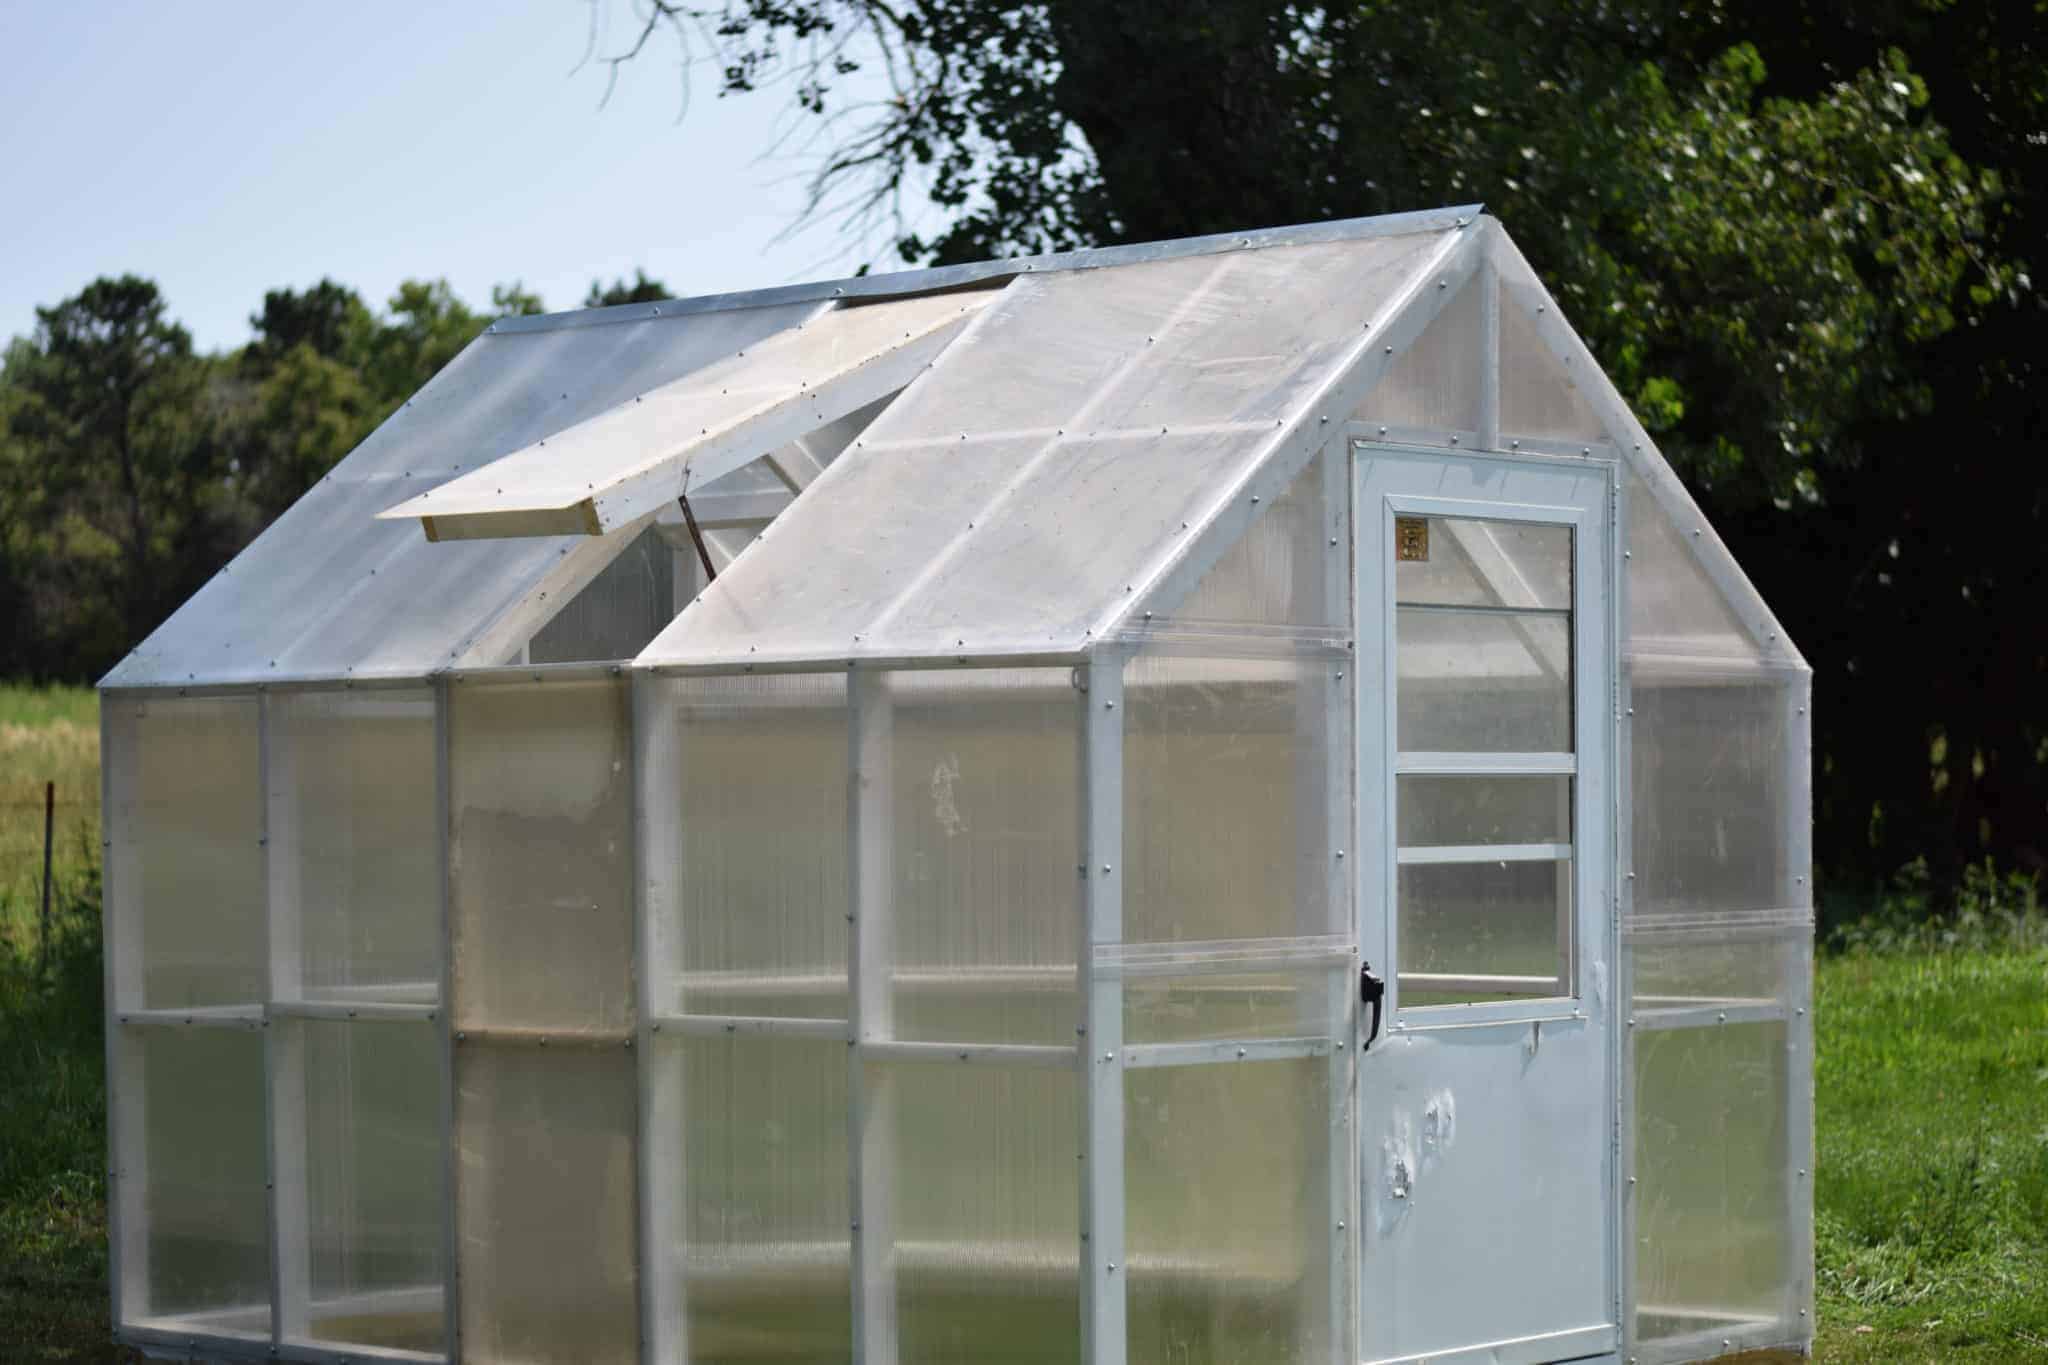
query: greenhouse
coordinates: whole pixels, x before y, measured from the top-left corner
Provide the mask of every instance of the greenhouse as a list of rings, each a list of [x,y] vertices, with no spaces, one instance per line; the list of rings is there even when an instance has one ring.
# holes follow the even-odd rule
[[[496,322],[102,681],[115,1335],[155,1357],[210,1360],[733,1363],[1654,1362],[1806,1351],[1812,1334],[1808,668],[1498,222],[1470,207]]]

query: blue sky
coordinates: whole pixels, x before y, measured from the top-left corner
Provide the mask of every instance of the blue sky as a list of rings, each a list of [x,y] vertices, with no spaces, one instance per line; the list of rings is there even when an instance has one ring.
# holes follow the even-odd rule
[[[770,155],[788,102],[775,90],[722,101],[703,72],[685,109],[674,45],[650,46],[603,108],[604,69],[575,70],[591,29],[587,0],[511,0],[458,4],[358,0],[305,4],[227,0],[77,3],[0,4],[0,340],[33,330],[35,305],[54,303],[98,275],[132,271],[155,279],[201,349],[239,345],[265,290],[334,277],[379,307],[405,277],[444,277],[471,306],[487,310],[491,285],[519,279],[553,308],[578,307],[590,281],[645,270],[685,295],[848,273],[879,245],[847,242],[831,219],[780,242],[802,205],[803,154]],[[606,0],[610,49],[629,38],[627,0]]]

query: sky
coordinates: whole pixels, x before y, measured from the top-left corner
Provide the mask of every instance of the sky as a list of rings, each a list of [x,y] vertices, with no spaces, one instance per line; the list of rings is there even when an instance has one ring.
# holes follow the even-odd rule
[[[831,218],[785,239],[802,208],[806,155],[774,148],[787,120],[788,96],[775,90],[720,100],[706,71],[686,102],[674,44],[650,44],[605,103],[606,70],[583,59],[593,24],[590,0],[497,0],[459,5],[375,0],[297,4],[243,0],[72,3],[0,2],[0,340],[33,331],[36,308],[75,293],[96,276],[131,272],[153,278],[201,350],[241,345],[266,290],[334,278],[380,308],[404,278],[445,278],[471,307],[488,312],[492,285],[517,280],[555,309],[579,307],[590,282],[646,271],[681,296],[849,274],[866,259],[893,264],[885,243],[849,241]],[[616,51],[631,39],[629,0],[601,0],[600,51]]]

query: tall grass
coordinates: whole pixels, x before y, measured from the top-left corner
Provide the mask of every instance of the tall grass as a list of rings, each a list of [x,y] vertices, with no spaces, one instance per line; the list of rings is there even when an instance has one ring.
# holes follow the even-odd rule
[[[83,869],[97,866],[99,830],[99,740],[97,695],[89,689],[0,684],[0,942],[20,943],[35,932],[43,858],[45,783],[54,782],[57,802],[54,847],[55,870],[60,879],[71,880]]]

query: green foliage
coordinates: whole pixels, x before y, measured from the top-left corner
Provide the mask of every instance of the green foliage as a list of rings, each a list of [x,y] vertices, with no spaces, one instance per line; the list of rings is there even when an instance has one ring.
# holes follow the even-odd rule
[[[583,301],[583,307],[601,307],[644,302],[657,302],[672,296],[663,283],[646,275],[643,269],[637,268],[631,281],[621,278],[609,284],[594,279]]]
[[[1832,914],[1823,928],[1828,949],[1847,953],[2027,950],[2048,948],[2048,903],[2043,900],[2040,874],[1997,870],[1988,859],[1965,867],[1960,884],[1951,890],[1935,884],[1925,859],[1916,859],[1894,877],[1891,889],[1870,911],[1852,919]]]

